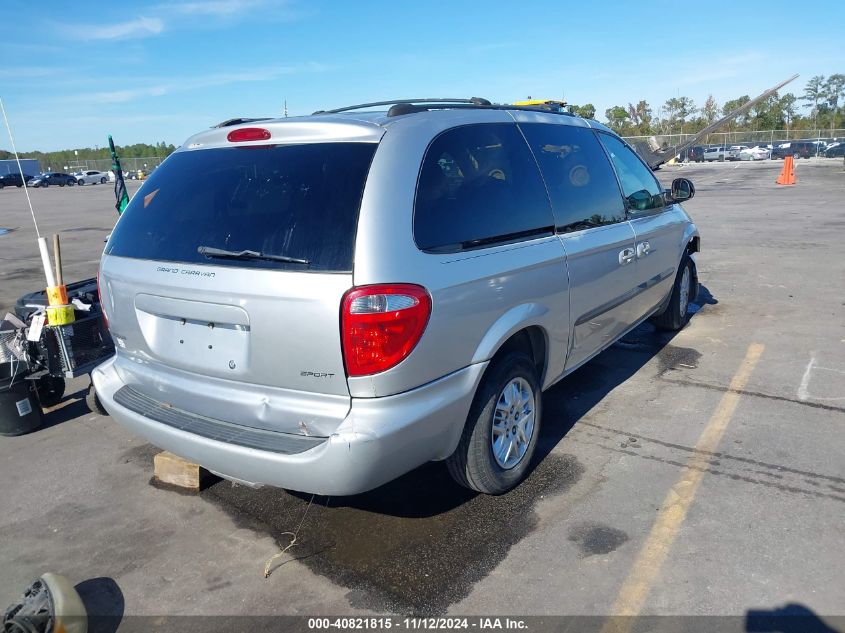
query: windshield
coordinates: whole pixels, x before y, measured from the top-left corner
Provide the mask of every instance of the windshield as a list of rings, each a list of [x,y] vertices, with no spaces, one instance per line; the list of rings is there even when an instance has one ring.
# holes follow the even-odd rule
[[[256,268],[281,268],[294,270],[351,271],[356,224],[363,188],[376,145],[371,143],[322,143],[306,145],[220,148],[176,153],[166,160],[150,177],[133,198],[116,227],[106,248],[107,254],[136,258]],[[261,257],[212,256],[219,251],[260,253]]]

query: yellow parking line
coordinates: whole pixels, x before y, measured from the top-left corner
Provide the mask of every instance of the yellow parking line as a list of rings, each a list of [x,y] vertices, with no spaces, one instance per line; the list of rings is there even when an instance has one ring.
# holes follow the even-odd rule
[[[756,343],[749,346],[744,359],[702,433],[680,477],[667,495],[648,537],[618,595],[611,611],[612,616],[636,616],[640,613],[651,588],[687,514],[711,458],[710,454],[716,449],[734,413],[744,388],[764,349],[764,345]],[[629,630],[633,623],[631,617],[609,619],[603,629],[604,633],[622,633]]]

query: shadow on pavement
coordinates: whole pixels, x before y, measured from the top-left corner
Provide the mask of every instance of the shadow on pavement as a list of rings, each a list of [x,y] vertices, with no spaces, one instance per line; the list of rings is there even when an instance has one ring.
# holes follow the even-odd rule
[[[747,610],[745,620],[745,631],[759,633],[843,633],[842,629],[833,629],[813,611],[804,605],[796,603],[790,603],[782,607],[770,610]],[[840,625],[843,621],[842,617],[838,618]]]
[[[42,416],[42,425],[32,432],[34,433],[46,429],[77,419],[86,415],[90,412],[86,403],[85,399],[87,392],[87,388],[69,394],[65,394],[60,403],[49,410],[44,412]]]
[[[672,346],[671,342],[678,333],[658,330],[649,323],[644,323],[606,350],[568,376],[544,394],[544,410],[542,431],[534,464],[540,463],[559,443],[573,427],[612,391],[639,371],[647,363],[656,356],[665,370],[685,361],[694,362],[700,356],[696,350]],[[701,285],[696,303],[690,305],[691,321],[695,320],[697,313],[706,305],[716,305],[718,301],[705,286]]]

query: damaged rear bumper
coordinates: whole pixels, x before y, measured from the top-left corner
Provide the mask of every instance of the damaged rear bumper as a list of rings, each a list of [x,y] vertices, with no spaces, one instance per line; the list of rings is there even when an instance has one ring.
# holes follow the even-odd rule
[[[399,476],[426,462],[447,458],[457,446],[476,388],[488,363],[474,364],[409,392],[378,398],[353,398],[348,415],[333,434],[326,438],[315,438],[250,428],[194,415],[149,398],[131,398],[131,387],[124,383],[115,367],[117,356],[92,371],[92,380],[102,404],[114,419],[156,445],[225,477],[252,485],[267,485],[326,495],[350,495],[370,490]]]

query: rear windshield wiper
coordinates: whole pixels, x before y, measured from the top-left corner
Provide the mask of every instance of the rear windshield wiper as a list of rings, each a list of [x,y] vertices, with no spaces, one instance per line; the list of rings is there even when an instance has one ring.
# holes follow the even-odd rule
[[[270,254],[249,250],[233,251],[207,246],[200,246],[196,249],[198,253],[207,257],[225,258],[247,260],[265,260],[308,265],[310,260],[282,255]]]

